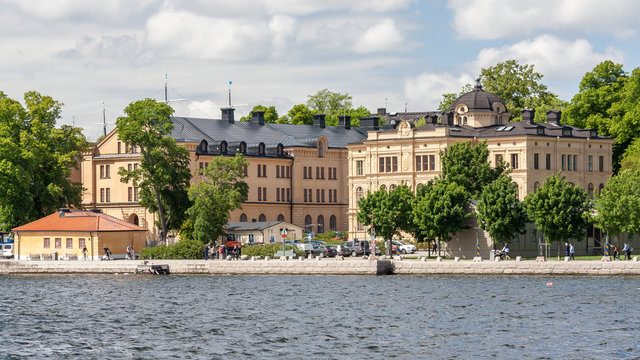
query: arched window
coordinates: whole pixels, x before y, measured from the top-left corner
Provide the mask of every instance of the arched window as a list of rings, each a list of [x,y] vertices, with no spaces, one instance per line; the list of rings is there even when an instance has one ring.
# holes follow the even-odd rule
[[[463,125],[467,125],[467,123],[468,121],[466,116],[464,116],[463,119]]]
[[[380,186],[380,190],[386,190],[386,184],[385,186],[384,184]]]
[[[261,222],[265,222],[266,220],[266,218],[264,214],[260,214],[259,217],[258,221]]]
[[[259,143],[258,147],[259,155],[264,155],[265,153],[265,147],[264,143],[260,142],[262,143]]]
[[[337,227],[337,220],[335,216],[336,215],[331,215],[330,220],[330,231],[336,231]]]
[[[362,231],[364,230],[364,226],[361,222],[357,222],[357,231]]]
[[[324,139],[321,139],[317,141],[318,155],[319,159],[320,158],[324,157],[324,154],[326,146]]]
[[[240,144],[239,148],[239,152],[244,155],[246,155],[246,144],[243,140]]]
[[[284,152],[283,151],[283,146],[280,142],[277,146],[277,154],[278,156],[282,156]]]
[[[284,216],[283,214],[279,214],[277,218],[277,221],[286,221],[284,220]]]
[[[534,184],[534,192],[535,194],[540,186],[539,182],[537,180]]]
[[[240,217],[239,221],[242,222],[247,222],[247,215],[243,213],[243,214],[240,215]]]
[[[321,215],[319,215],[317,219],[317,232],[319,233],[323,233],[324,231],[324,217]]]
[[[208,143],[207,141],[203,139],[200,144],[200,149],[199,149],[201,153],[206,153],[208,149]]]
[[[129,220],[128,222],[135,225],[139,225],[139,220],[138,216],[134,213],[129,216]]]
[[[311,233],[313,230],[312,219],[310,215],[306,215],[305,220],[305,232],[307,233]]]
[[[226,154],[227,152],[227,142],[223,140],[221,143],[220,148],[221,154]]]
[[[500,124],[501,122],[500,123],[500,118],[497,116],[495,116],[494,119],[494,124]]]
[[[395,189],[396,187],[396,185],[395,184],[391,184],[389,187],[389,189],[390,191]]]
[[[604,184],[602,183],[600,183],[599,186],[598,194],[602,194],[601,193],[604,188]]]
[[[591,182],[590,184],[589,182],[587,191],[589,196],[593,199],[594,197],[594,186]]]

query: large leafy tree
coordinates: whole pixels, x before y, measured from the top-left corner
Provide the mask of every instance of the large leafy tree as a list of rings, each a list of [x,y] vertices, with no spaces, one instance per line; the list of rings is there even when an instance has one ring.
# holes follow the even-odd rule
[[[596,202],[596,212],[595,221],[596,226],[612,234],[617,235],[622,232],[633,233],[640,233],[640,169],[626,169],[609,180]]]
[[[640,138],[636,138],[630,146],[626,149],[621,162],[621,166],[620,170],[622,171],[630,169],[640,169]]]
[[[587,221],[591,207],[588,195],[582,188],[570,184],[559,174],[548,177],[543,186],[534,193],[529,193],[524,201],[525,209],[529,218],[544,235],[548,243],[582,237],[586,231]]]
[[[300,125],[313,125],[313,111],[303,104],[297,104],[292,107],[287,114],[278,119],[277,123]]]
[[[460,184],[440,179],[434,181],[430,181],[425,185],[421,187],[417,196],[412,210],[413,220],[426,240],[431,240],[436,239],[440,242],[447,242],[451,240],[451,235],[461,231],[468,227],[463,223],[471,215],[467,210],[469,199],[468,192]]]
[[[18,226],[50,214],[60,207],[80,206],[81,200],[82,184],[70,181],[72,168],[77,168],[82,153],[89,147],[79,128],[68,126],[55,127],[57,121],[60,117],[62,103],[33,91],[24,94],[25,108],[17,101],[9,98],[0,90],[0,229],[7,231],[13,227]]]
[[[141,155],[139,168],[131,171],[121,167],[118,172],[123,183],[132,182],[134,186],[140,188],[139,197],[139,203],[153,213],[158,213],[158,220],[156,224],[160,229],[160,240],[166,242],[168,231],[180,229],[185,216],[185,212],[189,205],[187,190],[191,176],[189,168],[190,159],[188,151],[183,147],[177,145],[175,140],[169,135],[174,126],[170,117],[174,110],[164,103],[151,99],[146,99],[130,103],[124,110],[126,116],[118,118],[116,123],[119,139],[131,146],[136,146],[139,150]]]
[[[491,236],[494,243],[499,243],[510,242],[515,234],[523,234],[525,231],[525,225],[527,220],[523,205],[518,198],[518,192],[517,185],[513,183],[509,176],[502,175],[495,181],[485,186],[480,196],[477,206],[477,216],[480,227],[484,230],[488,231]]]
[[[350,111],[353,109],[352,98],[348,93],[342,93],[329,91],[328,89],[318,90],[315,94],[308,96],[307,107],[316,113],[321,113],[326,114],[326,120],[325,118],[326,125],[332,125],[334,126],[338,124],[338,115],[350,115]]]
[[[563,109],[566,103],[560,100],[556,95],[549,91],[546,85],[542,83],[543,75],[535,71],[535,66],[531,64],[521,64],[516,60],[507,60],[496,65],[481,69],[480,76],[483,89],[496,95],[502,99],[511,115],[511,121],[519,121],[521,117],[521,111],[525,108],[536,108],[536,121],[541,122],[545,121],[545,114],[548,109]],[[458,97],[451,94],[445,94],[439,108],[448,110],[450,105]],[[463,93],[470,91],[471,85],[467,84],[463,89]]]
[[[450,182],[459,184],[470,194],[472,198],[477,198],[480,194],[485,186],[493,181],[506,172],[507,168],[506,164],[501,160],[494,169],[491,167],[488,161],[489,152],[485,140],[474,146],[469,142],[458,142],[451,145],[441,152],[442,170],[442,178]]]
[[[235,158],[221,156],[214,158],[202,172],[199,181],[189,189],[189,199],[194,203],[188,212],[193,225],[193,238],[203,242],[215,241],[218,237],[224,234],[224,228],[231,211],[241,206],[242,202],[246,201],[248,197],[248,185],[243,181],[245,168],[249,162],[238,153]]]
[[[360,223],[373,225],[376,235],[383,237],[387,243],[387,251],[390,255],[391,243],[393,236],[399,235],[400,230],[411,231],[412,216],[411,218],[413,193],[407,185],[400,185],[392,190],[388,191],[382,189],[372,193],[368,191],[367,196],[360,199],[358,203],[359,211],[358,209],[357,219]]]
[[[248,121],[252,119],[252,111],[264,111],[264,123],[276,123],[278,119],[278,114],[275,106],[271,106],[267,107],[262,105],[256,105],[249,114],[245,116],[240,118],[240,121]]]

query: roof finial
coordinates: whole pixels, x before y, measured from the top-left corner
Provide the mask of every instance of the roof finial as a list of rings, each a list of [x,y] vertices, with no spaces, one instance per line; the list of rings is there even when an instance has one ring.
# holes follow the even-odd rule
[[[480,76],[475,79],[476,83],[475,88],[480,89],[482,89],[481,81],[481,77]]]

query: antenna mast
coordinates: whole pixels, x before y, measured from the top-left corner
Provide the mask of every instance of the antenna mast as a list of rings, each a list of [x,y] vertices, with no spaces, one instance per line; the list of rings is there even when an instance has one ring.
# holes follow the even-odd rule
[[[105,108],[104,101],[101,101],[103,109],[103,134],[105,138],[107,133],[106,128],[106,112]]]
[[[228,97],[229,103],[229,107],[232,107],[231,96],[231,89],[232,81],[229,81]]]
[[[165,82],[164,91],[165,99],[165,103],[168,104],[168,92],[167,88],[168,76],[166,72],[165,74]]]

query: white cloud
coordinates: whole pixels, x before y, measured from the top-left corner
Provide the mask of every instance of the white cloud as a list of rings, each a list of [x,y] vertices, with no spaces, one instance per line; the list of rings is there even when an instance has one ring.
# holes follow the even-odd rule
[[[11,5],[18,8],[22,13],[30,15],[43,20],[49,20],[68,19],[73,18],[77,20],[92,18],[92,20],[119,19],[136,14],[154,5],[160,4],[160,0],[144,0],[136,1],[120,0],[106,1],[68,0],[45,1],[37,0],[5,0],[6,5]]]
[[[449,0],[448,7],[454,11],[453,20],[455,29],[460,37],[474,39],[497,39],[506,37],[510,38],[531,35],[538,31],[567,31],[578,34],[595,33],[610,33],[620,37],[626,37],[638,34],[637,15],[640,11],[640,2],[632,0],[603,1],[599,0]]]
[[[414,78],[406,79],[404,87],[405,95],[409,102],[409,112],[412,109],[421,111],[428,110],[436,110],[442,99],[442,94],[447,93],[458,93],[465,84],[472,83],[473,79],[469,74],[464,73],[457,77],[449,73],[431,73],[425,72]]]
[[[367,29],[358,40],[355,46],[356,53],[368,53],[392,50],[394,48],[401,44],[403,40],[403,36],[396,26],[394,21],[391,19],[384,19]]]
[[[494,65],[499,62],[510,59],[516,59],[521,63],[534,64],[536,71],[541,73],[547,78],[558,80],[574,79],[579,78],[586,72],[591,70],[596,64],[605,60],[611,60],[619,63],[623,62],[622,54],[614,48],[608,48],[605,53],[600,53],[595,50],[590,42],[584,39],[580,39],[573,41],[565,41],[554,36],[544,34],[532,40],[525,40],[504,47],[483,49],[478,55],[473,65],[474,69],[479,72],[481,68]]]

